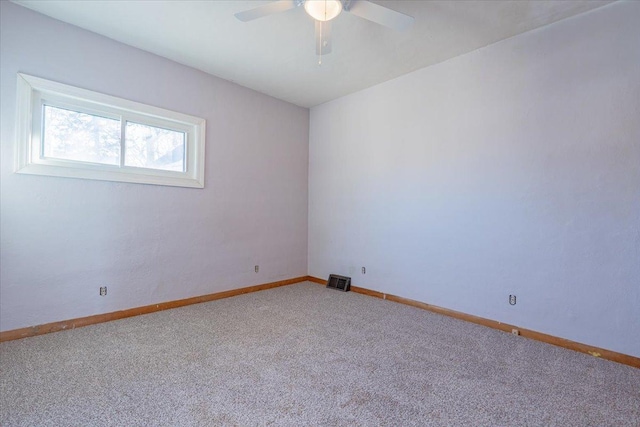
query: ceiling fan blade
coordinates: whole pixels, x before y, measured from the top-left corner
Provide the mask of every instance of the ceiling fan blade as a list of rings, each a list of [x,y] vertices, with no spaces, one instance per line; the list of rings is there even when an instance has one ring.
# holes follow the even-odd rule
[[[398,31],[404,31],[411,27],[414,21],[413,17],[401,13],[366,0],[351,0],[345,10],[355,15],[370,21]]]
[[[331,52],[331,21],[315,21],[316,55],[325,55]]]
[[[279,0],[259,7],[236,13],[235,14],[236,18],[243,22],[254,20],[272,14],[286,11],[294,8],[299,4],[294,0]]]

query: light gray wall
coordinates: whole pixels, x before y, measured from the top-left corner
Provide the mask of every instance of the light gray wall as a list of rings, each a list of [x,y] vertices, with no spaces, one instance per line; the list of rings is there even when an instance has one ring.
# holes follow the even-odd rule
[[[354,284],[640,357],[640,107],[640,2],[624,2],[611,5],[513,38],[312,109],[310,127],[309,274],[324,278],[331,272],[352,276]],[[508,294],[517,294],[517,306],[508,305]],[[366,265],[366,276],[359,270]]]
[[[1,134],[1,228],[0,331],[189,297],[305,275],[307,270],[308,111],[178,64],[2,1],[0,42]],[[17,71],[140,102],[205,118],[207,122],[206,188],[202,190],[12,174],[16,80]],[[98,287],[108,285],[108,297],[99,297]],[[260,264],[260,273],[254,273],[254,264]]]

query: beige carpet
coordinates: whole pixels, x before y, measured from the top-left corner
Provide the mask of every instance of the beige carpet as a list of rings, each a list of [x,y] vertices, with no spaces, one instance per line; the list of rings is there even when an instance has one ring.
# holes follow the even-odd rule
[[[315,426],[640,426],[640,370],[387,301],[356,294],[329,290],[314,284],[305,283],[48,335],[0,344],[0,424],[4,426],[180,426],[256,425]]]

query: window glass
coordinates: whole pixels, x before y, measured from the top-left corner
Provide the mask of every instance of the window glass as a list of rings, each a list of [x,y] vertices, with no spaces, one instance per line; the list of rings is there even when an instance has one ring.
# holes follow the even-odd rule
[[[183,172],[185,169],[185,133],[137,123],[127,122],[125,132],[125,165],[129,166]]]
[[[49,158],[69,160],[112,165],[120,165],[120,121],[108,118],[45,105],[43,109],[44,118],[43,123],[43,156]]]

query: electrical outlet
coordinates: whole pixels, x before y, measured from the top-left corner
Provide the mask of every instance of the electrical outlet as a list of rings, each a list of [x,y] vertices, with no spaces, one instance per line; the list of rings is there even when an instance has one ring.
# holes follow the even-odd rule
[[[509,304],[512,305],[516,305],[516,295],[509,295]]]
[[[102,296],[106,296],[107,294],[107,286],[103,286],[105,287],[100,287],[99,295]]]
[[[255,273],[258,273],[259,271],[259,265],[255,265],[254,269]]]
[[[364,267],[362,267],[362,274],[366,274],[366,268]]]

